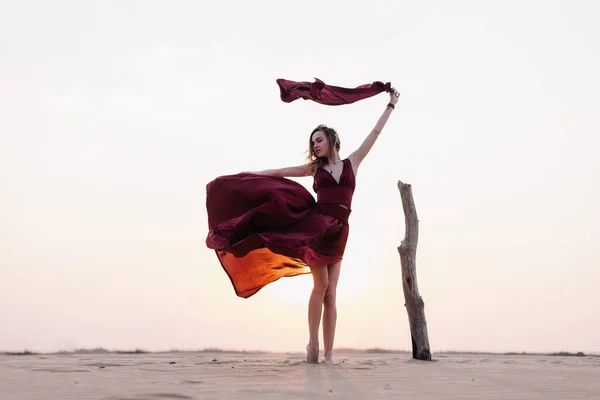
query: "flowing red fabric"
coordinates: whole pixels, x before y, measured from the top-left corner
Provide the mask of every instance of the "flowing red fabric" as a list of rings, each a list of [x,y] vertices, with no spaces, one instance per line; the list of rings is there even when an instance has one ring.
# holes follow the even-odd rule
[[[280,89],[280,96],[282,101],[289,103],[301,98],[305,100],[311,100],[326,105],[339,105],[350,104],[373,96],[385,91],[391,93],[391,82],[385,83],[378,81],[353,88],[347,88],[325,84],[322,80],[315,78],[315,82],[299,82],[283,79],[277,79],[276,81]]]
[[[322,167],[316,170],[313,187],[317,193],[316,201],[303,185],[286,178],[244,173],[219,177],[207,184],[206,202],[209,230],[206,240],[207,247],[214,249],[238,296],[248,298],[268,284],[281,278],[310,273],[310,267],[321,267],[340,261],[343,256],[349,232],[348,220],[355,181],[351,162],[345,158],[339,183]]]
[[[286,178],[244,173],[218,177],[207,185],[206,202],[209,230],[206,240],[207,247],[214,249],[238,296],[248,298],[268,284],[281,278],[310,273],[310,267],[321,267],[341,261],[344,253],[349,231],[348,219],[355,187],[355,178],[350,160],[345,158],[339,182],[321,166],[315,173],[313,187],[317,195],[317,200],[299,183]],[[316,78],[314,83],[277,79],[282,100],[288,103],[300,98],[326,105],[350,104],[385,91],[391,92],[391,84],[378,81],[352,88],[328,85]]]

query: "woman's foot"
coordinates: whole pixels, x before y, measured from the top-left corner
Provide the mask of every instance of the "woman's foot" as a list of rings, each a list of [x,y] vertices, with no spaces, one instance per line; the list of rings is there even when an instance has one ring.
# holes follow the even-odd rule
[[[325,358],[324,363],[327,364],[334,365],[338,363],[333,359],[333,358],[331,354],[325,354],[324,357]]]
[[[318,363],[319,349],[319,348],[318,344],[314,345],[311,345],[310,343],[306,346],[307,354],[307,363]]]

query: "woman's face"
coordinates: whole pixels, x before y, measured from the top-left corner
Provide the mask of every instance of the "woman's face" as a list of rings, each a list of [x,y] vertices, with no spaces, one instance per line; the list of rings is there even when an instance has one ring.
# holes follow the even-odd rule
[[[314,153],[319,158],[323,157],[327,157],[329,150],[329,142],[323,131],[318,131],[313,134],[311,139]]]

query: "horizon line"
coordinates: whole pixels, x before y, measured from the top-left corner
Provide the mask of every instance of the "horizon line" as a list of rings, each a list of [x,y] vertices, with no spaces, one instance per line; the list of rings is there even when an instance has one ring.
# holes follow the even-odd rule
[[[177,353],[212,353],[243,354],[301,354],[304,352],[298,351],[281,351],[229,349],[213,347],[207,347],[200,349],[181,349],[159,350],[146,350],[139,348],[131,350],[108,349],[101,347],[96,347],[92,348],[79,348],[71,350],[48,351],[44,352],[27,349],[20,351],[6,351],[0,350],[0,355],[6,356],[49,355],[88,354],[154,354]],[[502,355],[534,355],[557,356],[600,357],[600,353],[594,352],[570,351],[539,352],[517,351],[506,351],[502,352],[496,351],[456,350],[442,350],[431,353],[440,354],[459,354]],[[335,348],[336,353],[390,354],[409,354],[413,351],[403,349],[381,348],[376,347],[364,348],[348,348]]]

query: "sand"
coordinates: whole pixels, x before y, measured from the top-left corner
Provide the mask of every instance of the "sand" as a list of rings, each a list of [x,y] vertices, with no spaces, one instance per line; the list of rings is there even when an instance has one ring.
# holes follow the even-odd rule
[[[0,356],[0,400],[69,399],[132,399],[318,399],[322,398],[361,399],[399,398],[420,399],[600,399],[600,357],[568,357],[533,355],[447,354],[434,355],[434,362],[413,361],[406,353],[380,354],[348,353],[338,355],[339,365],[310,365],[305,363],[301,354],[175,352],[142,354],[64,354],[56,355]]]

